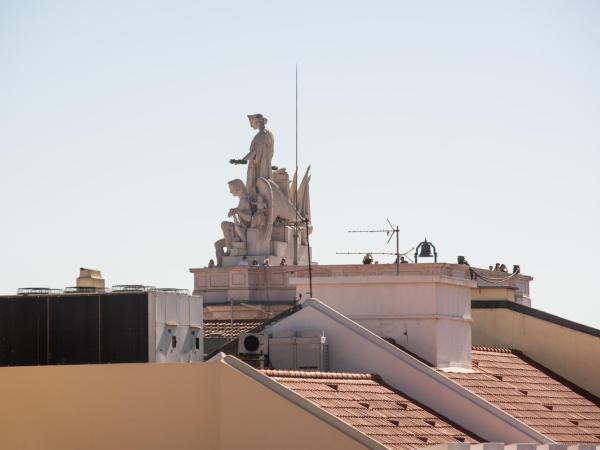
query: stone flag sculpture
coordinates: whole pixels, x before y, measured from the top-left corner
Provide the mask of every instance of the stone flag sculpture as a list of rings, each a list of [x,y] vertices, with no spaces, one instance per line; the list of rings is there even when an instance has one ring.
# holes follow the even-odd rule
[[[243,260],[256,260],[261,263],[267,257],[272,264],[279,264],[283,259],[303,265],[308,263],[308,236],[312,231],[310,208],[309,167],[296,191],[297,172],[291,182],[285,168],[279,169],[272,166],[274,147],[273,134],[265,128],[268,119],[261,114],[247,115],[252,128],[258,130],[251,143],[249,153],[240,160],[229,160],[234,164],[248,164],[246,183],[239,179],[228,182],[230,192],[239,199],[238,206],[229,210],[228,216],[233,220],[222,222],[221,227],[224,237],[215,242],[217,265],[221,267],[238,265]]]

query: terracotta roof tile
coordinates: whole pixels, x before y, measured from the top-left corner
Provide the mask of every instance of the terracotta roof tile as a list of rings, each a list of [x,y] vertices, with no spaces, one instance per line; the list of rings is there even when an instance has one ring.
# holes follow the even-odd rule
[[[600,399],[579,389],[557,375],[525,357],[518,352],[507,349],[480,347],[473,347],[472,357],[474,373],[454,373],[440,372],[464,387],[470,390],[558,443],[570,444],[575,443],[591,443],[600,444]]]
[[[410,450],[433,444],[452,442],[478,443],[482,440],[387,385],[377,375],[352,373],[291,371],[273,370],[263,370],[263,372],[279,383],[299,394],[316,405],[391,449]]]

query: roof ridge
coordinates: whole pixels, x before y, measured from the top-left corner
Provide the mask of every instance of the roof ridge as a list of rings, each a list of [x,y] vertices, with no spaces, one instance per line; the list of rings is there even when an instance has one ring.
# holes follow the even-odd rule
[[[472,346],[472,350],[475,351],[488,352],[493,353],[516,354],[520,354],[522,353],[518,350],[509,348],[500,347],[484,346]]]
[[[336,379],[359,380],[367,380],[380,381],[380,377],[376,374],[343,372],[328,372],[312,371],[290,370],[268,369],[262,369],[261,372],[270,377],[292,378],[319,379]]]

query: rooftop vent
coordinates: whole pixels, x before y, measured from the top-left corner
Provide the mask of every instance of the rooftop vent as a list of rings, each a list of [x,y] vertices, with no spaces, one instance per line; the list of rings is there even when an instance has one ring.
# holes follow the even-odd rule
[[[53,289],[45,287],[27,287],[23,288],[19,288],[17,291],[17,295],[23,296],[32,295],[42,295],[61,294],[62,291],[59,289]]]
[[[94,288],[105,289],[105,281],[102,277],[101,272],[98,270],[86,268],[80,268],[80,272],[79,276],[76,280],[76,286],[79,288]]]
[[[388,419],[388,421],[392,424],[396,426],[399,426],[399,420],[392,419]]]
[[[111,290],[113,293],[118,292],[144,292],[153,291],[157,289],[153,286],[137,285],[131,284],[133,285],[119,285],[113,286]]]
[[[65,287],[64,292],[65,294],[80,293],[105,293],[110,291],[106,288],[102,287],[82,286],[73,286],[69,287]]]

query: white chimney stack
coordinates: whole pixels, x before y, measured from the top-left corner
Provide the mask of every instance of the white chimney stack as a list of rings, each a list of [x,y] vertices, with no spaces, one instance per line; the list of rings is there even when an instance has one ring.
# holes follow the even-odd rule
[[[398,345],[436,367],[443,368],[460,368],[471,369],[471,289],[477,286],[470,278],[468,266],[455,264],[401,264],[398,276],[395,265],[353,265],[317,266],[312,273],[313,297],[325,303],[383,338],[391,338]],[[290,283],[296,285],[297,294],[308,298],[309,284],[306,270],[290,278]]]

